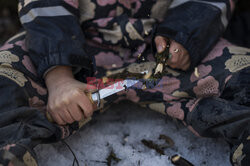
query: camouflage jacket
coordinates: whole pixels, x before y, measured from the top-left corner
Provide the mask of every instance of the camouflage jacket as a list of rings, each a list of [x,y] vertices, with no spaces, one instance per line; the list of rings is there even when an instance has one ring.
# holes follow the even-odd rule
[[[161,35],[173,39],[183,45],[189,52],[192,61],[190,69],[195,67],[201,60],[212,48],[224,31],[232,14],[233,9],[235,4],[234,0],[45,0],[19,0],[18,8],[20,20],[27,34],[25,44],[30,54],[31,59],[37,68],[38,74],[41,78],[51,68],[58,65],[62,65],[71,66],[75,69],[80,69],[88,76],[92,75],[95,69],[95,65],[94,58],[88,55],[84,47],[86,40],[90,40],[111,46],[120,46],[133,49],[148,39],[152,41],[154,35]]]

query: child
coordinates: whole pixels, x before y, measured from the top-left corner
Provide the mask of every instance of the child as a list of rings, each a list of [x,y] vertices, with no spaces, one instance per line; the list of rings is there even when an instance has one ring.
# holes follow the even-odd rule
[[[233,0],[206,1],[154,0],[141,1],[137,0],[67,0],[41,1],[19,0],[19,14],[24,30],[6,42],[0,53],[0,90],[1,94],[0,109],[0,139],[1,147],[0,164],[5,165],[12,164],[37,165],[33,148],[38,144],[55,142],[67,137],[79,129],[84,123],[83,119],[91,117],[95,108],[84,93],[87,89],[87,84],[82,82],[88,77],[100,78],[121,73],[125,70],[132,74],[148,70],[152,73],[155,66],[155,60],[151,51],[151,43],[157,52],[162,52],[167,46],[167,41],[171,40],[170,47],[171,58],[168,62],[167,74],[163,76],[155,87],[146,88],[130,89],[126,92],[121,92],[116,95],[118,101],[124,98],[168,115],[181,121],[192,131],[197,135],[208,137],[222,137],[229,143],[232,148],[231,158],[232,164],[246,166],[250,159],[249,154],[250,145],[249,141],[250,131],[249,125],[250,113],[249,79],[250,53],[249,49],[234,46],[225,40],[220,38],[226,27],[234,7]],[[56,123],[49,122],[44,114],[47,110]],[[142,58],[143,63],[138,63],[138,56]]]

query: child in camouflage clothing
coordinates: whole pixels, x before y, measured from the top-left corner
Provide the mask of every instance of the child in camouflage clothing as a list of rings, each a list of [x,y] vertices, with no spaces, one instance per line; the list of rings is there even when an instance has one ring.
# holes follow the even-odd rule
[[[222,137],[231,145],[231,161],[233,165],[246,166],[250,161],[250,49],[235,46],[220,37],[224,31],[232,14],[235,2],[231,0],[98,0],[55,0],[51,1],[37,0],[19,0],[18,8],[20,20],[23,26],[24,30],[8,40],[0,50],[0,146],[0,165],[38,165],[33,148],[38,144],[55,142],[64,139],[79,129],[91,116],[95,108],[84,93],[87,89],[86,78],[91,77],[100,78],[117,75],[126,71],[131,74],[141,73],[146,70],[153,73],[156,65],[153,52],[163,52],[167,45],[169,39],[171,58],[168,62],[169,67],[165,69],[167,74],[162,77],[154,87],[135,88],[123,91],[106,100],[106,104],[126,99],[170,116],[179,120],[198,136],[207,137]],[[56,123],[51,123],[46,116],[47,111]]]

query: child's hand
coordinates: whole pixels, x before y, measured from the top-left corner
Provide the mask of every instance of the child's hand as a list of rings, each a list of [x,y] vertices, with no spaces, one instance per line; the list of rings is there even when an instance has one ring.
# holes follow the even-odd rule
[[[190,57],[187,50],[181,45],[173,40],[170,40],[170,54],[172,54],[172,56],[170,60],[168,61],[168,65],[173,68],[179,69],[186,70],[190,67]],[[157,36],[155,39],[156,49],[157,47],[157,52],[160,53],[164,51],[167,45],[166,38],[161,36]]]
[[[45,79],[49,94],[47,106],[47,110],[55,122],[60,125],[70,124],[76,121],[81,121],[84,117],[87,118],[92,116],[94,109],[92,104],[88,97],[84,93],[91,87],[92,90],[96,88],[75,80],[72,74],[71,68],[67,67],[57,67],[51,71],[46,75]]]

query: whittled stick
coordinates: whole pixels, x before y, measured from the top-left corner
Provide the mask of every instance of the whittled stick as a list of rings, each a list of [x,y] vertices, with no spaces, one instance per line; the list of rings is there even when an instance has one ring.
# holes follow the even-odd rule
[[[165,69],[166,68],[168,59],[172,58],[171,57],[170,53],[169,55],[170,42],[168,40],[167,42],[167,46],[163,52],[161,53],[156,53],[155,57],[156,59],[156,67],[154,73],[154,75],[159,75],[157,74],[161,75]]]

